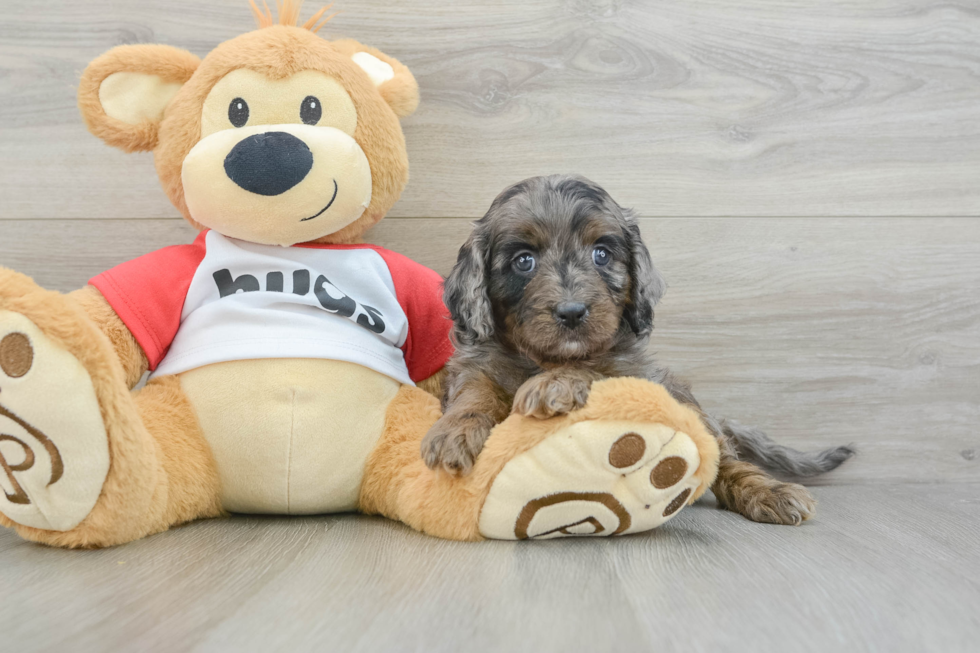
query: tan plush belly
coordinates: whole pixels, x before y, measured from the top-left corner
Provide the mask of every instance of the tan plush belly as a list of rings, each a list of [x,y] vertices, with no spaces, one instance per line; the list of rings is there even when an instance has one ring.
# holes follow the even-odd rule
[[[355,509],[366,460],[382,433],[386,408],[400,386],[397,381],[356,364],[318,359],[241,360],[211,365],[180,374],[182,387],[195,407],[206,439],[212,448],[222,482],[222,506],[231,512],[302,514],[344,511]]]

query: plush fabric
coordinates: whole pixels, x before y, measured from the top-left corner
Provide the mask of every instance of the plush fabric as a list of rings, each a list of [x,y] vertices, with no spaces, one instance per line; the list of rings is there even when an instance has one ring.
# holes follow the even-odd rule
[[[79,83],[78,102],[81,113],[90,131],[108,144],[128,152],[153,150],[157,145],[160,122],[166,110],[161,114],[159,103],[168,95],[172,98],[173,85],[183,85],[193,74],[200,62],[197,57],[186,51],[163,45],[124,45],[112,49],[89,64]],[[140,85],[114,88],[113,99],[116,106],[130,105],[129,111],[113,117],[106,111],[101,98],[103,83],[111,76],[123,73],[149,78],[149,85],[157,87],[157,92],[152,94],[150,107],[146,109],[135,109],[133,96],[126,93],[140,92]],[[127,116],[131,119],[141,118],[135,124],[119,118]]]
[[[262,244],[285,246],[316,240],[325,232],[340,231],[359,219],[372,201],[372,174],[368,159],[350,136],[335,128],[301,125],[277,125],[275,135],[285,134],[309,148],[315,157],[308,172],[302,175],[302,183],[282,193],[243,192],[242,186],[229,176],[228,167],[236,143],[251,135],[267,139],[267,125],[250,126],[235,130],[226,129],[215,133],[198,143],[184,158],[181,173],[187,205],[196,222],[230,237]],[[263,177],[268,178],[280,177],[275,161]],[[284,152],[285,160],[296,160],[299,152]],[[283,215],[292,216],[292,220],[282,220]]]
[[[69,293],[68,296],[108,339],[119,360],[124,372],[125,385],[129,388],[135,387],[149,367],[149,361],[134,334],[122,320],[103,295],[95,286],[87,285],[82,288]]]
[[[393,252],[354,243],[393,206],[408,181],[407,151],[398,119],[411,113],[418,104],[418,87],[407,67],[379,51],[349,40],[331,42],[315,34],[327,19],[322,9],[299,27],[300,2],[282,1],[278,21],[252,4],[261,28],[220,45],[203,59],[164,45],[119,46],[93,61],[81,77],[78,104],[91,133],[123,151],[153,150],[162,188],[191,224],[215,228],[191,244],[174,246],[121,265],[67,296],[42,289],[25,276],[0,267],[0,522],[27,539],[67,548],[119,545],[186,522],[236,511],[292,514],[352,510],[383,514],[432,535],[459,540],[540,538],[631,533],[656,527],[705,491],[717,472],[718,446],[692,411],[677,404],[661,386],[631,378],[596,382],[584,409],[548,420],[513,415],[495,428],[472,473],[459,477],[426,468],[420,456],[420,441],[439,415],[445,363],[452,352],[438,275]],[[360,330],[345,346],[358,349],[356,357],[311,344],[339,334],[342,326]],[[319,319],[306,333],[287,328],[310,311]],[[396,365],[387,371],[371,362],[380,347]],[[195,363],[167,367],[170,348]],[[206,347],[229,349],[218,358],[195,357]],[[384,313],[398,317],[390,335],[379,324]],[[207,256],[220,247],[228,257],[207,268]],[[157,368],[145,388],[131,390],[150,367]],[[197,319],[208,306],[215,320]]]
[[[164,517],[167,506],[166,472],[157,455],[159,445],[144,425],[133,397],[126,385],[124,372],[110,341],[71,300],[54,292],[40,289],[28,277],[0,268],[0,308],[27,318],[53,343],[76,359],[89,375],[105,429],[110,463],[98,500],[87,516],[73,529],[66,531],[45,530],[15,523],[0,509],[0,524],[15,527],[24,538],[59,546],[78,547],[106,546],[133,540],[166,528]],[[46,433],[57,445],[63,437],[72,437],[69,433]],[[65,459],[65,468],[76,464],[73,460]],[[30,422],[35,416],[27,414],[20,417]],[[0,319],[0,330],[10,323]],[[34,447],[34,455],[41,455],[40,448]],[[57,404],[44,410],[57,410]],[[164,424],[159,427],[166,432],[168,427]]]
[[[137,125],[145,121],[156,122],[162,121],[164,110],[183,84],[176,82],[169,82],[158,76],[132,72],[119,72],[111,75],[103,80],[99,88],[99,101],[106,115],[130,125]]]
[[[85,369],[94,398],[83,382],[52,396],[40,385],[34,401],[40,404],[36,409],[26,405],[23,420],[43,424],[44,414],[53,412],[58,419],[68,420],[64,427],[46,426],[45,431],[57,445],[66,475],[49,487],[54,488],[79,470],[99,480],[91,468],[92,449],[107,447],[109,464],[93,507],[76,526],[66,530],[39,528],[16,522],[0,508],[0,525],[12,527],[25,539],[68,548],[89,548],[121,544],[200,517],[217,516],[222,513],[218,499],[218,477],[210,450],[201,434],[196,415],[173,376],[152,382],[137,394],[129,393],[118,357],[109,341],[71,299],[39,288],[27,278],[0,267],[0,333],[12,328],[31,333],[17,320],[4,319],[4,309],[30,320],[57,347],[52,352],[41,339],[34,339],[35,359],[48,356],[64,371],[66,355]],[[71,407],[87,400],[99,416],[103,430],[101,442],[84,431],[84,406]],[[32,441],[35,458],[47,454]],[[82,494],[75,491],[67,503],[72,506]],[[7,382],[0,377],[0,395]],[[84,450],[72,453],[80,444]]]
[[[92,309],[105,312],[103,329],[121,339],[120,346],[138,345],[145,353],[135,379],[148,367],[158,374],[174,374],[207,364],[242,358],[337,358],[370,367],[404,382],[424,380],[441,369],[452,353],[449,316],[442,301],[442,279],[436,273],[395,252],[372,245],[307,245],[285,248],[242,242],[211,231],[200,234],[193,244],[168,247],[119,265],[89,280],[104,298]],[[334,252],[328,259],[322,255],[324,249]],[[182,334],[175,344],[179,326]]]
[[[361,510],[400,520],[419,530],[443,538],[461,540],[481,540],[481,512],[498,476],[523,455],[540,447],[557,443],[554,456],[525,480],[527,490],[543,477],[562,487],[573,488],[588,474],[614,480],[622,476],[622,470],[602,468],[592,460],[567,461],[566,456],[580,447],[579,443],[566,444],[569,429],[576,428],[583,441],[595,440],[604,446],[609,439],[604,431],[612,425],[617,435],[611,442],[634,431],[648,431],[658,425],[687,434],[677,441],[690,443],[700,463],[690,476],[694,490],[684,498],[690,504],[704,493],[716,477],[719,452],[717,444],[694,413],[671,398],[661,386],[636,379],[610,379],[594,384],[587,406],[566,416],[544,420],[513,415],[495,428],[469,475],[458,477],[427,469],[419,456],[420,439],[440,415],[438,401],[418,388],[403,387],[390,406],[384,435],[369,459],[361,492]],[[502,514],[508,506],[515,515],[508,539],[515,537],[516,518],[531,499],[557,494],[553,491],[537,496],[518,495],[509,505],[497,507]],[[608,461],[609,446],[602,452]],[[622,497],[632,491],[625,487]],[[651,461],[660,451],[652,451]],[[668,449],[662,457],[672,455]],[[667,437],[665,447],[672,441]]]
[[[181,387],[199,417],[205,439],[209,443],[221,478],[221,506],[233,512],[285,514],[311,514],[356,510],[365,462],[383,433],[386,406],[399,390],[400,383],[366,368],[348,362],[311,359],[261,359],[237,361],[204,366],[181,375]]]
[[[173,202],[193,224],[197,224],[186,205],[181,177],[182,166],[187,155],[201,138],[201,107],[213,87],[230,72],[243,67],[255,71],[272,80],[280,80],[304,71],[319,71],[336,79],[350,95],[358,116],[354,139],[364,152],[371,166],[372,183],[371,202],[360,218],[338,231],[312,239],[321,242],[346,243],[355,241],[371,226],[381,219],[398,197],[408,178],[408,163],[403,136],[396,111],[387,103],[384,90],[389,84],[400,89],[394,96],[401,112],[414,103],[401,88],[418,89],[406,67],[374,50],[370,53],[393,66],[396,76],[377,89],[364,71],[349,58],[353,50],[367,50],[345,42],[341,48],[302,28],[277,25],[240,36],[219,46],[209,54],[199,70],[174,98],[160,127],[160,145],[155,151],[155,159],[161,182]]]
[[[87,288],[93,289],[98,297],[93,296],[91,291],[75,291],[72,295],[82,306],[103,332],[108,334],[128,371],[129,387],[133,387],[145,371],[155,369],[166,354],[180,325],[183,303],[195,272],[205,255],[205,235],[203,231],[191,244],[170,246],[119,265],[91,279]],[[132,350],[134,343],[140,351],[139,361]]]
[[[109,455],[106,434],[91,378],[78,360],[59,347],[24,315],[0,309],[0,366],[7,377],[1,387],[0,417],[6,418],[0,437],[0,458],[6,495],[9,500],[5,511],[8,516],[22,524],[40,529],[66,531],[75,527],[89,514],[98,499],[109,468]],[[60,438],[55,443],[47,433],[57,434],[72,431],[72,438]],[[50,409],[52,398],[58,398],[58,410]]]

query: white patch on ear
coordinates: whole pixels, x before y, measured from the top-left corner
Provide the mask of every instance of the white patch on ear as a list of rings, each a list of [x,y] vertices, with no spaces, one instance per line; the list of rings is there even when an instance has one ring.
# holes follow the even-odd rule
[[[354,62],[366,72],[376,86],[380,86],[394,77],[394,71],[391,65],[381,60],[367,52],[356,52],[351,58]]]
[[[158,122],[162,120],[165,109],[181,87],[180,83],[168,82],[156,75],[131,72],[118,72],[110,75],[103,80],[99,88],[99,99],[105,113],[110,117],[132,125],[137,125],[145,121]]]

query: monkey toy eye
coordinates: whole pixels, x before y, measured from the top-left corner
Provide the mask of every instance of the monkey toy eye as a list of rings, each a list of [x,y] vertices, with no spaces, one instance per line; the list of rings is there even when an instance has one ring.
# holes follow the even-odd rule
[[[248,121],[249,117],[249,108],[245,100],[239,97],[232,100],[229,106],[228,113],[228,117],[233,126],[237,128],[243,127]]]
[[[595,265],[601,267],[607,265],[612,258],[612,256],[606,248],[601,246],[594,247],[592,254],[592,258]]]
[[[518,255],[514,260],[514,267],[519,271],[525,273],[533,271],[536,264],[534,256],[527,252],[525,252]]]
[[[310,125],[314,125],[318,123],[322,115],[322,109],[320,101],[315,96],[307,96],[303,101],[301,107],[300,116],[304,124]]]

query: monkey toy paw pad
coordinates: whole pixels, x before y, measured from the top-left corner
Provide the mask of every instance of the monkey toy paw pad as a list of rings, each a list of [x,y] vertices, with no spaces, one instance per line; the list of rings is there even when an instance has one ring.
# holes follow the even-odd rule
[[[18,524],[48,530],[65,531],[75,527],[89,514],[98,499],[109,468],[108,440],[91,378],[78,360],[50,339],[32,322],[18,313],[0,310],[0,493],[0,513]]]
[[[511,460],[494,480],[480,516],[480,531],[483,536],[494,539],[541,539],[568,536],[598,535],[603,536],[642,532],[659,526],[685,507],[700,481],[694,474],[701,462],[698,448],[688,435],[662,424],[610,421],[581,421],[561,429],[531,449]]]

